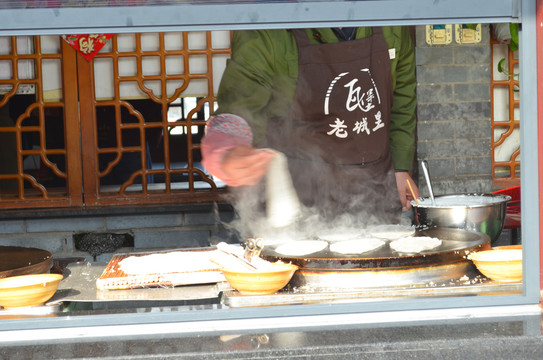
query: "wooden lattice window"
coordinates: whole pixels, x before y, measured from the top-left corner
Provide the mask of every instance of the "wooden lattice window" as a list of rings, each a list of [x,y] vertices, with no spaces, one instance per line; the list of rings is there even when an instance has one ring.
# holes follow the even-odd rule
[[[79,96],[94,99],[87,112],[81,114],[83,133],[82,145],[85,153],[92,154],[92,160],[83,164],[85,183],[85,203],[90,204],[119,204],[136,201],[141,203],[166,202],[180,202],[186,199],[198,200],[215,195],[220,187],[201,165],[200,141],[204,133],[205,121],[215,107],[215,96],[223,69],[230,54],[230,31],[218,32],[192,32],[125,34],[115,35],[108,44],[88,65],[80,61],[78,68],[80,72],[88,71],[91,82],[80,83]],[[86,133],[97,135],[94,139]]]
[[[0,168],[0,208],[26,208],[179,203],[220,199],[224,184],[210,176],[201,165],[200,141],[204,133],[205,122],[216,106],[215,96],[230,50],[231,33],[226,31],[115,34],[90,62],[75,51],[59,36],[0,37],[0,146],[4,163]]]
[[[492,175],[495,187],[503,187],[519,185],[520,179],[520,133],[519,128],[520,124],[519,107],[518,77],[512,75],[518,73],[518,52],[511,50],[508,44],[492,39],[491,43],[492,61],[491,95],[492,109],[492,128],[493,134],[491,143]],[[498,63],[504,59],[504,71],[498,71]]]
[[[77,119],[77,101],[76,84],[75,54],[69,46],[60,40],[59,36],[20,36],[16,37],[0,37],[0,208],[23,208],[77,206],[82,204],[81,185],[81,169],[79,123]],[[65,93],[62,89],[72,89]]]

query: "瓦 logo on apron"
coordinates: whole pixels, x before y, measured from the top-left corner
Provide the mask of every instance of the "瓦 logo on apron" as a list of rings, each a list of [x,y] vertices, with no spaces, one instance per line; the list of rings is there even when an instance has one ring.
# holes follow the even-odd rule
[[[349,72],[345,72],[340,74],[333,79],[328,87],[324,102],[324,115],[330,119],[329,126],[331,128],[326,135],[342,138],[358,135],[370,135],[381,129],[385,126],[381,118],[381,101],[378,89],[369,69],[365,68],[360,70],[359,76],[354,75]],[[333,114],[344,114],[340,116],[333,116]]]

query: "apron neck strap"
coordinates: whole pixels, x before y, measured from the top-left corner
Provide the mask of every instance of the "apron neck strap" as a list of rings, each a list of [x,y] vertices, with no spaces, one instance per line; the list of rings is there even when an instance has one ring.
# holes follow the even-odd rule
[[[293,34],[295,38],[298,45],[299,46],[306,46],[310,44],[310,42],[305,30],[306,29],[290,29]],[[318,32],[313,32],[314,37],[317,33]]]
[[[290,29],[293,34],[299,46],[306,46],[310,44],[310,41],[305,29]],[[380,35],[384,32],[382,32],[382,27],[372,27],[372,35]],[[323,42],[320,33],[316,30],[312,30],[313,35],[319,42]],[[355,35],[354,35],[356,38],[356,29],[355,31]]]

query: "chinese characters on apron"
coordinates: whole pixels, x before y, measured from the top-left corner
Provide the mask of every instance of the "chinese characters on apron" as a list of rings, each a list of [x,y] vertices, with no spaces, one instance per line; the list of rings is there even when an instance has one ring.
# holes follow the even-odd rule
[[[390,110],[392,103],[392,87],[389,52],[381,28],[374,28],[373,35],[362,39],[326,44],[311,44],[304,29],[292,30],[298,44],[299,58],[297,88],[292,107],[287,115],[277,122],[268,122],[267,141],[270,146],[287,154],[292,178],[301,201],[306,205],[318,209],[321,214],[330,217],[344,213],[359,213],[369,221],[392,222],[399,220],[401,209],[389,147]]]

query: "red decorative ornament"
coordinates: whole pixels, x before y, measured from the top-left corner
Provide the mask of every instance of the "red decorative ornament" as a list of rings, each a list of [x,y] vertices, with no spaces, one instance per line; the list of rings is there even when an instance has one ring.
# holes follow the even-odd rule
[[[94,57],[114,34],[91,34],[83,35],[77,34],[75,35],[62,35],[62,38],[66,41],[88,61],[92,60]]]

